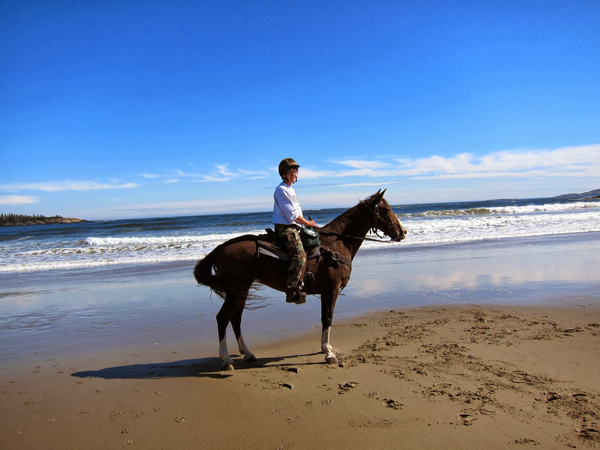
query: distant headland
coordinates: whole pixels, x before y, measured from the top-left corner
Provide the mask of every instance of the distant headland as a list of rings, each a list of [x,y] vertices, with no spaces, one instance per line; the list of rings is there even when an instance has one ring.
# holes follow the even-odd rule
[[[600,198],[600,189],[590,191],[586,192],[577,194],[577,193],[564,194],[557,197],[558,198],[567,198],[588,199],[596,199]]]
[[[61,224],[80,223],[87,222],[86,220],[74,218],[64,218],[61,216],[55,215],[57,216],[48,217],[41,215],[31,215],[9,214],[0,214],[0,226],[23,226],[38,225]]]

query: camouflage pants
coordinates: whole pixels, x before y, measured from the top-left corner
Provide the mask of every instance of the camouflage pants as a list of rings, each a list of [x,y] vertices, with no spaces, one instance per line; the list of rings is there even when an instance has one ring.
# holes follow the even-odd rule
[[[300,236],[298,228],[292,225],[287,225],[275,224],[275,231],[277,235],[284,244],[290,256],[290,262],[288,270],[287,283],[287,287],[294,287],[301,286],[307,259]]]

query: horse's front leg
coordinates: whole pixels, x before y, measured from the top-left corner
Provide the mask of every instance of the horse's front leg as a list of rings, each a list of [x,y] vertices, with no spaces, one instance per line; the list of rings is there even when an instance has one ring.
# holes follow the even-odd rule
[[[321,314],[322,327],[321,348],[322,352],[326,354],[326,362],[333,364],[338,364],[338,360],[330,343],[330,336],[334,310],[339,291],[337,289],[329,293],[323,293],[321,297],[321,304],[322,316]]]

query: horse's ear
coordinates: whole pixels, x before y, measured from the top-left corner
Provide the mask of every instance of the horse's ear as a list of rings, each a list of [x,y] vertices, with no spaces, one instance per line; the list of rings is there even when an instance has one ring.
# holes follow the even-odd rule
[[[381,188],[377,193],[373,195],[372,200],[374,205],[376,205],[380,203],[382,199],[385,192],[385,189],[382,193]]]
[[[379,191],[376,198],[377,198],[377,203],[381,202],[387,189],[383,190],[384,191],[379,190]]]

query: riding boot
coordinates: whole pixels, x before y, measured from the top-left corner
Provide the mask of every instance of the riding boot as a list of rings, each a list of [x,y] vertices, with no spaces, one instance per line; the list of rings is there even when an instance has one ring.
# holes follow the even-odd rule
[[[301,286],[296,287],[288,287],[286,291],[286,302],[289,303],[302,304],[306,303],[306,293],[303,291]]]

